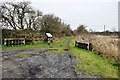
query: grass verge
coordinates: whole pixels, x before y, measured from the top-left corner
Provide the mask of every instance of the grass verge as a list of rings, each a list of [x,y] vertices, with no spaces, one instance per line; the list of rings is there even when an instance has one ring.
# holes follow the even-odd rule
[[[90,51],[89,51],[82,49],[74,47],[74,42],[72,41],[70,45],[71,45],[71,52],[72,52],[75,57],[76,55],[76,58],[78,62],[77,66],[76,67],[76,71],[79,72],[80,72],[80,71],[89,73],[98,75],[104,78],[118,78],[118,67],[114,65],[116,63],[112,61],[107,59],[103,58],[100,56],[96,54],[94,53],[96,52]]]

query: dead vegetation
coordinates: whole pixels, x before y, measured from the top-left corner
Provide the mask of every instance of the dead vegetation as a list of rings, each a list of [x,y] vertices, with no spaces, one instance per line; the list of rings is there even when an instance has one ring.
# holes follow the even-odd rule
[[[114,38],[111,36],[105,36],[99,35],[87,34],[83,34],[78,36],[77,35],[76,40],[81,41],[87,41],[91,43],[92,45],[92,50],[96,52],[96,54],[100,55],[105,58],[111,59],[117,61],[118,61],[118,38]]]

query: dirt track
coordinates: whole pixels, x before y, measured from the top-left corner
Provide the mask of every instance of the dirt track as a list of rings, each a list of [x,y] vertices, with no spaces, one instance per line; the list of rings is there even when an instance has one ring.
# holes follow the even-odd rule
[[[63,54],[65,55],[57,54],[51,54],[46,51],[41,52],[43,53],[38,52],[34,52],[34,50],[23,50],[19,51],[12,51],[8,52],[10,51],[4,52],[6,51],[1,52],[3,53],[3,63],[2,61],[3,67],[3,78],[79,78],[94,77],[94,78],[97,77],[96,75],[84,73],[85,72],[78,73],[75,71],[75,67],[77,63],[76,58],[71,55],[68,53]],[[15,59],[11,58],[11,57],[16,54],[22,54],[20,53],[29,54],[35,54],[29,58],[22,59],[18,58],[13,58]]]

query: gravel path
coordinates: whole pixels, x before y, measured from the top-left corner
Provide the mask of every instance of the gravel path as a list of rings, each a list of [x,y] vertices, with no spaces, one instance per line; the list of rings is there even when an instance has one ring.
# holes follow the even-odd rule
[[[76,58],[71,55],[67,53],[66,52],[63,56],[63,54],[51,54],[46,51],[47,52],[43,52],[38,54],[38,53],[34,56],[31,57],[27,59],[11,60],[3,60],[3,78],[85,78],[89,76],[93,77],[94,78],[98,77],[99,76],[88,74],[83,72],[79,73],[75,72],[75,67],[77,63]],[[23,54],[23,52],[27,54],[32,54],[33,52],[32,50],[28,50],[26,51],[22,51]],[[8,52],[6,52],[8,53],[4,52],[2,53],[7,54],[12,54]],[[7,55],[3,55],[3,57],[5,56]],[[10,56],[11,55],[7,56],[10,57]]]

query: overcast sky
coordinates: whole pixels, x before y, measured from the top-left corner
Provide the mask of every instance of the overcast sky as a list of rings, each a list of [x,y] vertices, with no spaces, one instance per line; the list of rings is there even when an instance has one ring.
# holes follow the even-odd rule
[[[0,2],[7,1],[29,1],[33,2],[30,4],[34,7],[32,8],[38,9],[44,13],[45,14],[49,14],[47,13],[54,14],[59,17],[65,22],[68,24],[70,24],[72,29],[76,29],[79,25],[83,24],[86,25],[88,30],[91,29],[93,29],[95,31],[103,31],[104,29],[104,25],[106,25],[106,30],[110,30],[114,27],[115,27],[117,31],[118,27],[118,1],[120,0],[0,0]]]

